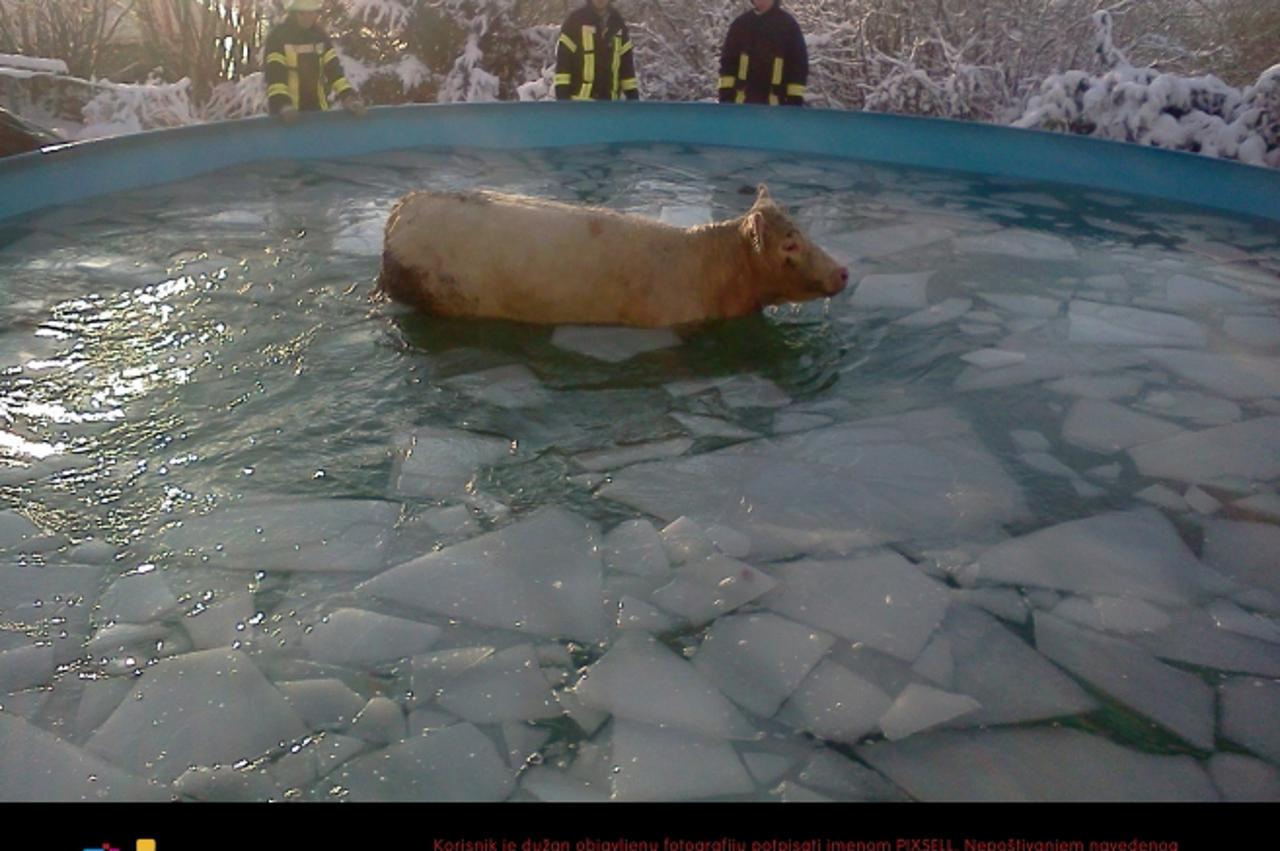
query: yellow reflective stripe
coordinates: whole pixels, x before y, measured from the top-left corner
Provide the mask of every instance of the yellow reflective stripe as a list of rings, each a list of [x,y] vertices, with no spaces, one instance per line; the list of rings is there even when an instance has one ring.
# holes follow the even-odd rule
[[[338,58],[338,54],[335,48],[331,48],[326,52],[324,53],[321,59],[321,64],[323,65],[327,64],[330,60]]]
[[[337,97],[349,90],[354,90],[354,87],[347,81],[345,77],[340,77],[333,83],[332,90],[335,97]]]
[[[628,41],[621,45],[620,54],[624,54],[628,51],[632,49],[632,42]]]
[[[288,62],[284,54],[276,52],[267,53],[266,62],[269,63],[274,62],[288,67]]]
[[[783,74],[783,59],[780,57],[775,57],[773,69],[772,84],[776,86],[782,84]]]
[[[583,70],[584,94],[589,95],[592,83],[595,81],[594,26],[583,26],[582,31],[584,56],[583,61]]]
[[[319,104],[322,110],[328,110],[330,107],[326,93],[326,89],[323,71],[321,71],[316,80],[317,98]]]
[[[555,74],[555,85],[569,85],[571,82],[571,74],[565,73]]]
[[[269,85],[266,93],[268,98],[279,95],[291,96],[288,86],[282,83]]]
[[[778,105],[779,101],[777,95],[773,93],[769,93],[769,105]]]
[[[580,94],[578,95],[571,96],[571,100],[591,100],[590,94]]]
[[[620,36],[615,36],[613,42],[614,47],[612,59],[611,91],[612,99],[619,99],[620,69],[622,55],[621,42]]]
[[[804,96],[806,88],[804,84],[790,84],[787,86],[786,93],[789,96]]]
[[[288,65],[287,84],[288,94],[295,108],[300,105],[300,89],[298,71],[298,52],[294,45],[285,44],[284,48],[287,67]]]
[[[737,79],[746,81],[747,76],[749,61],[748,55],[745,52],[740,54]]]
[[[594,36],[595,30],[594,26],[588,25],[584,25],[582,28],[583,46],[585,52],[592,52],[594,49]]]
[[[579,94],[576,99],[587,100],[591,100],[591,94],[592,84],[588,82],[582,84]]]
[[[733,88],[736,82],[736,78],[732,76],[720,76],[719,81],[718,88]]]
[[[628,78],[621,81],[621,89],[624,91],[634,90],[638,88],[638,83],[636,78]]]
[[[745,90],[739,90],[736,94],[735,99],[735,103],[741,104],[745,102]]]
[[[573,41],[567,35],[562,33],[559,37],[559,43],[563,44],[570,52],[577,53],[577,47]]]

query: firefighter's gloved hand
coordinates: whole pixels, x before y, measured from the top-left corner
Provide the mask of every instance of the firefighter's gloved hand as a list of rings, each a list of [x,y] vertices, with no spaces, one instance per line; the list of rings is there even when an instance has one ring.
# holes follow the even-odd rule
[[[292,106],[283,106],[278,113],[280,119],[286,124],[292,124],[296,122],[298,118],[298,110]]]
[[[356,94],[352,93],[348,93],[341,101],[342,107],[357,117],[364,116],[367,111],[367,107],[363,100]]]

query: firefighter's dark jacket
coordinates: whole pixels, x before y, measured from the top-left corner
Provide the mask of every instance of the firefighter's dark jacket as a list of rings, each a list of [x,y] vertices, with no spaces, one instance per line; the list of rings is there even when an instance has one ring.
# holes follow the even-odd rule
[[[562,27],[557,47],[555,87],[557,100],[594,100],[638,99],[639,94],[634,65],[634,53],[627,28],[621,16],[611,5],[606,8],[602,19],[589,2],[568,16]]]
[[[780,0],[763,15],[750,10],[736,18],[730,26],[721,54],[718,94],[720,102],[797,105],[803,105],[808,73],[808,57],[804,38],[796,19],[780,7]]]
[[[301,111],[330,109],[346,92],[355,91],[345,78],[337,54],[328,37],[319,27],[303,28],[292,15],[269,32],[265,46],[265,72],[269,113],[277,114],[288,105]]]

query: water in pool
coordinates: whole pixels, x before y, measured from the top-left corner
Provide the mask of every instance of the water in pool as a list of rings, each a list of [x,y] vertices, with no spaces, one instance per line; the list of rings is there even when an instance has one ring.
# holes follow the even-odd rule
[[[400,152],[347,161],[265,165],[35,214],[0,225],[0,430],[0,799],[931,800],[1280,798],[1280,495],[1280,232],[1273,226],[1092,192],[743,151],[654,146],[530,153]],[[677,332],[443,321],[371,299],[388,208],[410,188],[488,187],[634,211],[684,226],[742,214],[762,180],[814,240],[851,269],[850,288],[832,300]]]

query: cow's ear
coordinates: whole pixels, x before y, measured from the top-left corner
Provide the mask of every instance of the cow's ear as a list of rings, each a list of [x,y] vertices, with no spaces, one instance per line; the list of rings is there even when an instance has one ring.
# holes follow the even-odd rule
[[[759,205],[771,203],[772,199],[766,184],[760,183],[757,187],[757,195],[755,205]]]
[[[758,254],[763,253],[764,249],[766,224],[764,215],[758,211],[751,211],[745,218],[743,226],[744,234],[750,241],[753,251]]]

